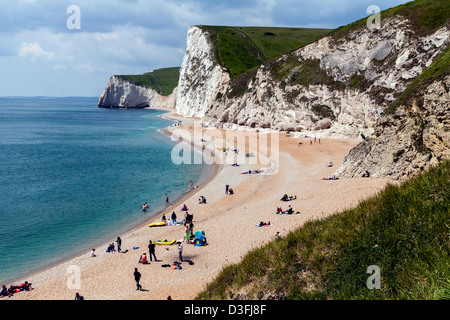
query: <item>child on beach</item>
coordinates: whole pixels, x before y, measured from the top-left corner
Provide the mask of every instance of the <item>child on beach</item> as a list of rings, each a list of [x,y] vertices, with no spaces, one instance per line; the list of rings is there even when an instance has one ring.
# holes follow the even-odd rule
[[[148,264],[149,263],[145,252],[141,255],[139,262],[140,263],[144,264]]]

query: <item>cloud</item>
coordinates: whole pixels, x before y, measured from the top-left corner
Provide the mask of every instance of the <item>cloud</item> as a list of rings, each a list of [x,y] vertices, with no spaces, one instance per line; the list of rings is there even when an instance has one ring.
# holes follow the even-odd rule
[[[41,58],[49,60],[53,59],[55,57],[55,53],[46,51],[42,48],[39,42],[28,43],[26,42],[22,42],[20,46],[19,52],[19,56],[23,57],[27,56],[31,56],[33,60],[34,59],[37,58]]]
[[[0,71],[12,81],[7,86],[0,86],[0,95],[7,95],[20,89],[24,94],[46,95],[48,86],[53,86],[52,96],[61,86],[61,94],[71,95],[70,90],[75,94],[98,96],[104,88],[110,76],[114,74],[137,74],[160,68],[181,65],[186,46],[186,35],[189,26],[196,25],[266,26],[293,27],[313,27],[334,28],[367,16],[366,8],[374,2],[370,0],[355,1],[351,0],[183,0],[76,0],[28,0],[0,1]],[[66,8],[74,4],[80,8],[81,28],[72,30],[67,27],[67,20],[71,17]],[[403,3],[408,0],[377,0],[377,4],[382,10]],[[22,85],[24,75],[30,82],[29,86]]]

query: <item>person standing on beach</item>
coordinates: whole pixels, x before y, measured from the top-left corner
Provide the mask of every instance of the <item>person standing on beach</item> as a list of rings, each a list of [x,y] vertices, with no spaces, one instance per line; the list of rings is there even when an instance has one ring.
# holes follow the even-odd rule
[[[139,269],[135,268],[134,275],[134,276],[136,283],[137,289],[135,290],[141,290],[142,288],[142,286],[140,284],[141,275],[138,270]]]
[[[150,239],[148,247],[149,249],[149,253],[150,261],[152,261],[152,254],[155,260],[156,262],[157,260],[155,253],[155,245]]]
[[[181,241],[178,241],[178,247],[177,245],[178,249],[179,257],[180,262],[182,262],[182,257],[183,245]]]
[[[192,221],[189,223],[190,235],[193,236],[194,235],[193,232],[194,225]]]
[[[192,189],[193,185],[193,180],[190,180],[190,185],[189,189]]]
[[[177,217],[174,210],[171,216],[173,226],[174,225],[176,225],[176,219]]]
[[[121,244],[122,242],[120,237],[117,237],[117,241],[116,239],[117,245],[117,250],[119,254],[121,251]]]
[[[227,183],[225,193],[228,194],[229,186]]]
[[[190,233],[189,224],[187,221],[185,225],[185,230],[184,239],[186,242],[187,244],[190,238]]]

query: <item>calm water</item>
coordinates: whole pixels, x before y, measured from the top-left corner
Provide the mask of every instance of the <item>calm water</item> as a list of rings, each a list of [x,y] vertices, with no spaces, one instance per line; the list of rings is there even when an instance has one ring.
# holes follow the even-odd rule
[[[0,284],[9,285],[8,281],[22,277],[29,272],[39,270],[74,254],[90,250],[94,245],[113,240],[123,232],[145,221],[165,207],[165,193],[169,194],[172,201],[186,192],[191,179],[198,182],[203,171],[212,170],[204,165],[174,165],[170,157],[174,142],[157,130],[171,125],[172,121],[157,116],[163,112],[154,110],[122,110],[97,108],[98,98],[0,98]],[[152,208],[147,214],[142,214],[141,205],[147,201]]]

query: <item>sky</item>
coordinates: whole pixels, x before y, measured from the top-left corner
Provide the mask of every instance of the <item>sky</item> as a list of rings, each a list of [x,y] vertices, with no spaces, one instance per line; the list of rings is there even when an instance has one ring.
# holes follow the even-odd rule
[[[0,96],[49,96],[60,97],[75,96],[96,97],[100,96],[110,76],[117,74],[141,74],[158,68],[180,66],[186,49],[186,36],[188,28],[193,25],[264,26],[290,27],[335,28],[347,24],[371,14],[366,8],[374,4],[383,10],[409,1],[406,0],[215,0],[18,0],[0,0]]]

